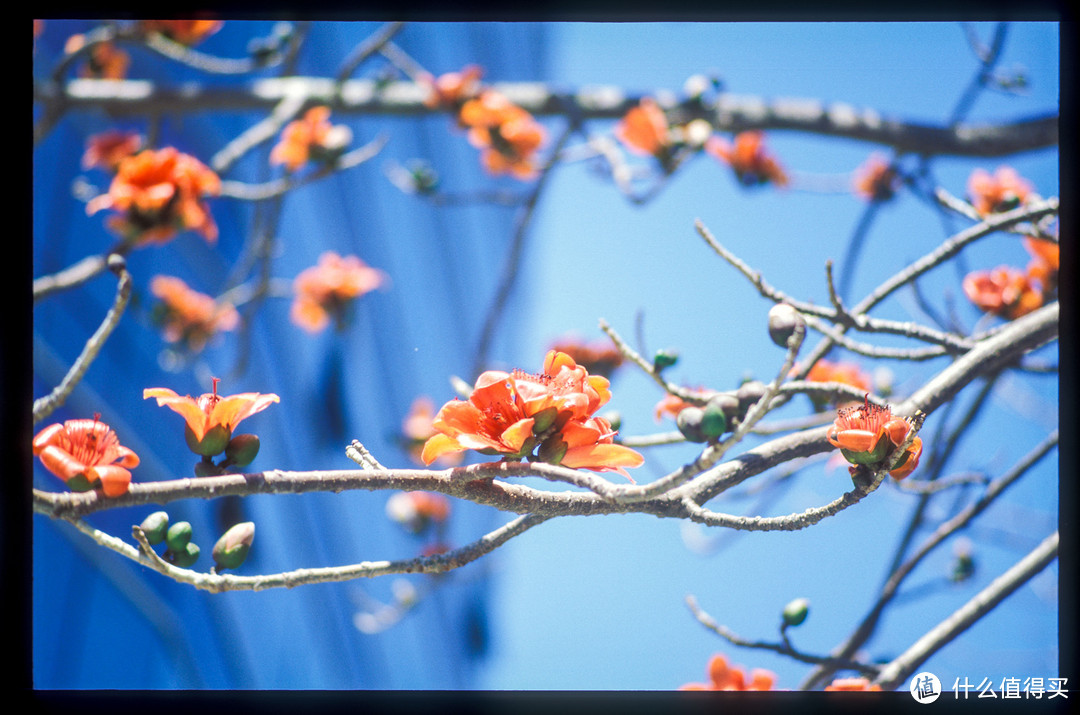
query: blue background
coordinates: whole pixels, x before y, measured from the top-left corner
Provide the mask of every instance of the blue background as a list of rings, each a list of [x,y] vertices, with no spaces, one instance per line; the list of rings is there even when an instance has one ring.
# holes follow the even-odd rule
[[[704,678],[709,655],[722,651],[735,663],[774,670],[781,688],[796,688],[808,668],[767,652],[735,649],[696,623],[682,601],[690,593],[718,620],[748,639],[776,640],[780,611],[795,596],[811,600],[810,619],[790,635],[798,648],[823,655],[846,635],[872,603],[916,499],[886,484],[874,497],[802,533],[732,534],[636,515],[549,520],[486,557],[440,579],[407,577],[427,594],[401,622],[378,634],[362,634],[352,622],[365,597],[389,601],[394,577],[283,590],[212,595],[174,583],[93,545],[69,526],[38,515],[33,518],[33,676],[38,688],[669,689]],[[438,207],[399,192],[383,176],[385,161],[427,157],[451,192],[497,187],[524,194],[529,185],[483,175],[475,151],[445,118],[335,117],[352,128],[357,146],[386,131],[392,140],[376,160],[292,192],[283,202],[272,274],[289,280],[326,250],[353,253],[391,276],[390,286],[360,299],[349,330],[308,336],[288,321],[289,300],[271,299],[254,316],[247,369],[236,376],[238,337],[228,333],[192,363],[170,369],[159,332],[149,320],[149,278],[164,271],[207,293],[219,292],[244,244],[255,214],[250,203],[222,198],[211,202],[222,235],[214,248],[192,234],[128,255],[139,297],[72,397],[47,423],[97,413],[142,457],[136,482],[188,476],[194,459],[183,443],[179,417],[140,396],[151,385],[199,395],[217,375],[223,392],[275,392],[282,401],[244,423],[264,444],[251,469],[350,469],[343,446],[357,437],[387,466],[409,466],[394,437],[415,396],[451,399],[450,374],[469,378],[477,340],[498,283],[513,230],[514,209],[480,205]],[[770,380],[784,357],[764,331],[769,303],[704,244],[692,228],[695,217],[773,285],[802,300],[826,301],[824,260],[841,261],[866,205],[848,191],[849,173],[879,146],[789,132],[772,132],[767,142],[793,177],[792,188],[745,190],[715,159],[702,155],[681,169],[649,205],[633,206],[582,162],[556,168],[533,217],[521,272],[491,352],[491,367],[538,370],[549,343],[568,332],[598,339],[600,317],[630,340],[640,310],[647,348],[676,347],[682,356],[670,380],[728,390],[746,376]],[[567,89],[610,83],[633,93],[678,90],[692,73],[717,73],[731,93],[842,101],[915,122],[944,124],[978,68],[958,24],[645,24],[419,23],[406,26],[394,41],[435,75],[479,63],[488,82],[542,80]],[[169,516],[192,522],[208,568],[210,546],[226,525],[245,518],[257,523],[256,543],[243,575],[413,556],[421,543],[384,516],[388,491],[172,502]],[[1057,524],[1057,455],[1054,451],[968,530],[979,568],[969,582],[896,602],[868,647],[867,658],[893,658],[1052,532]],[[925,665],[948,686],[957,678],[1057,677],[1057,567],[1055,563]],[[113,244],[101,214],[89,218],[71,190],[86,137],[117,125],[108,116],[68,114],[34,151],[33,275],[49,274]],[[1005,376],[945,473],[972,469],[999,476],[1057,425],[1057,376]],[[906,193],[878,210],[851,285],[854,300],[967,224]],[[107,273],[84,286],[41,300],[34,307],[34,396],[56,385],[113,300],[115,281]],[[966,121],[1004,122],[1057,111],[1058,33],[1053,23],[1018,23],[1010,28],[999,69],[1025,68],[1031,84],[1021,95],[982,92]],[[709,506],[733,513],[786,514],[828,502],[851,486],[846,471],[815,462],[770,493],[720,499]],[[261,117],[254,113],[194,113],[164,120],[160,141],[205,160]],[[1057,195],[1057,153],[1049,149],[996,160],[943,157],[932,162],[936,181],[959,197],[973,168],[1011,164],[1045,196]],[[379,23],[314,23],[296,73],[331,77],[342,59]],[[673,429],[652,419],[659,388],[629,365],[614,377],[612,407],[622,413],[624,437]],[[921,290],[942,313],[948,303],[968,328],[980,317],[958,290],[962,270],[943,266],[919,281]],[[962,254],[966,270],[1028,263],[1018,239],[1002,234],[980,241]],[[464,545],[511,517],[455,500],[449,539]],[[198,49],[233,58],[274,23],[230,21]],[[226,84],[133,48],[132,78]],[[69,35],[93,27],[88,21],[48,21],[35,49],[35,77],[46,73]],[[652,447],[635,478],[644,482],[694,457],[693,446]],[[917,568],[904,590],[940,583],[952,566],[951,541]],[[898,395],[905,395],[947,363],[889,363]],[[121,537],[152,508],[98,512],[88,522]],[[222,177],[255,183],[268,179],[267,143]],[[875,310],[882,317],[924,320],[910,294],[902,292]],[[60,482],[35,464],[34,486],[57,491]],[[945,519],[958,505],[942,497],[930,516]],[[805,414],[809,405],[795,400],[780,416]],[[610,134],[614,121],[595,121],[587,130]],[[549,148],[562,123],[548,118]],[[105,188],[106,175],[88,171],[85,178]],[[977,24],[978,35],[988,43],[993,25]],[[1056,344],[1038,354],[1056,363]],[[386,65],[372,60],[359,77]]]

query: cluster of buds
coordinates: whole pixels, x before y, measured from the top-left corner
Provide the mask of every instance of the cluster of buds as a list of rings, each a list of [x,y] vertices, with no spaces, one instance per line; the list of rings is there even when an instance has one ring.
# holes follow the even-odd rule
[[[154,545],[164,543],[166,548],[162,556],[163,560],[178,567],[188,568],[196,562],[202,553],[200,547],[192,541],[193,529],[189,522],[183,520],[170,525],[169,515],[164,511],[158,511],[151,514],[140,524],[140,528],[149,544]],[[238,568],[246,559],[253,542],[255,528],[253,522],[243,522],[228,529],[218,540],[212,550],[212,556],[215,562],[214,572]]]
[[[913,424],[907,419],[892,415],[891,408],[870,403],[867,394],[862,405],[854,405],[840,408],[834,421],[826,433],[826,439],[834,446],[840,449],[845,459],[853,465],[850,470],[854,479],[862,467],[877,469],[892,463],[898,449],[906,440]],[[922,439],[915,436],[888,473],[899,481],[908,476],[918,465],[922,450]]]
[[[185,439],[190,450],[203,458],[195,467],[196,476],[210,476],[220,474],[231,467],[246,467],[257,456],[260,446],[259,437],[253,434],[234,435],[233,431],[239,422],[263,410],[271,404],[281,401],[276,394],[245,393],[228,396],[217,395],[218,378],[213,378],[212,393],[206,393],[197,398],[186,396],[182,397],[169,388],[149,388],[144,390],[144,399],[156,398],[159,406],[165,406],[181,415],[185,421]],[[219,463],[213,463],[213,457],[224,454]]]
[[[746,416],[750,408],[764,396],[766,389],[765,383],[755,380],[747,380],[735,391],[712,393],[703,406],[689,405],[684,406],[677,412],[676,421],[678,429],[687,440],[694,442],[708,442],[717,440],[724,434],[737,429]]]

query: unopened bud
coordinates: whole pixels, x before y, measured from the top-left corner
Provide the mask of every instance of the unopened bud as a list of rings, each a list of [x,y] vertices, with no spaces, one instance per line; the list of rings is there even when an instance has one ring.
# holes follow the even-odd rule
[[[701,429],[702,434],[709,439],[717,438],[725,432],[727,428],[727,418],[724,412],[722,403],[711,399],[702,410]]]
[[[799,626],[805,621],[808,615],[809,605],[809,601],[804,598],[797,598],[788,603],[784,608],[782,613],[783,623],[787,626]]]
[[[805,331],[805,320],[799,311],[785,303],[778,303],[771,308],[768,314],[768,328],[769,334],[774,343],[781,347],[787,348],[789,340],[801,326]]]
[[[739,402],[739,411],[743,414],[753,405],[763,397],[766,391],[765,383],[755,380],[746,381],[737,391],[736,396]]]
[[[258,436],[253,434],[241,434],[235,436],[230,440],[225,449],[225,455],[228,461],[234,465],[241,467],[246,466],[252,462],[259,452],[260,446],[260,441]]]
[[[171,561],[174,565],[183,568],[187,568],[194,564],[199,558],[201,551],[197,545],[189,542],[180,550],[170,550],[166,552],[166,559]]]
[[[192,537],[192,527],[190,523],[186,521],[182,521],[174,524],[168,528],[165,537],[165,541],[169,550],[175,553],[181,552],[188,544]]]
[[[720,392],[712,395],[709,399],[708,404],[718,406],[723,412],[730,428],[732,420],[738,416],[739,410],[739,401],[735,394],[730,392]]]
[[[707,442],[709,438],[704,433],[702,429],[702,423],[704,412],[700,407],[690,406],[682,409],[678,414],[676,418],[676,423],[680,432],[688,441],[697,442]]]
[[[667,349],[657,350],[654,356],[653,367],[655,371],[659,372],[676,364],[678,360],[678,355],[677,351]]]
[[[152,545],[158,544],[165,540],[169,521],[168,514],[164,511],[159,511],[153,513],[144,519],[140,526],[148,542]]]
[[[217,566],[217,570],[234,569],[240,566],[244,562],[253,542],[255,526],[252,522],[243,522],[232,527],[223,534],[212,549],[212,556]]]

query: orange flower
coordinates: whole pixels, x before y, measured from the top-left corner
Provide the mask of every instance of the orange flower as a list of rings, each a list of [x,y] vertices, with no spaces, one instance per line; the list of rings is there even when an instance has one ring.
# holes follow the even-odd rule
[[[642,155],[664,158],[670,150],[672,142],[667,119],[657,103],[651,97],[644,97],[637,107],[631,108],[615,128],[615,136],[633,152]]]
[[[871,684],[868,679],[861,677],[853,678],[838,678],[825,688],[825,691],[882,691],[881,685]]]
[[[140,24],[144,32],[157,32],[162,34],[178,43],[190,46],[200,43],[213,34],[219,31],[223,25],[223,21],[213,20],[182,19],[178,20],[141,20]]]
[[[605,341],[601,341],[587,344],[575,336],[569,336],[557,341],[550,349],[569,355],[575,362],[583,367],[591,374],[595,374],[610,378],[611,374],[624,362],[624,356],[614,346]]]
[[[130,240],[145,243],[162,243],[172,238],[178,229],[196,229],[211,245],[216,241],[218,229],[202,198],[219,194],[221,186],[219,176],[196,159],[171,147],[158,150],[146,150],[121,160],[108,192],[92,199],[87,205],[87,214],[91,215],[102,209],[110,208],[124,213],[111,220],[109,226]]]
[[[115,173],[121,161],[127,157],[137,153],[143,145],[143,137],[135,132],[124,132],[116,130],[113,130],[91,136],[87,142],[87,148],[82,158],[82,165],[84,169],[98,167]]]
[[[664,415],[672,419],[676,419],[681,411],[687,407],[694,406],[694,403],[686,401],[676,395],[667,392],[662,399],[657,403],[654,409],[654,415],[655,421],[659,423]],[[696,388],[691,391],[696,394],[700,394],[703,398],[707,396],[705,392],[702,388]]]
[[[441,494],[422,491],[395,492],[388,500],[386,506],[386,512],[389,518],[405,526],[411,531],[416,533],[423,531],[433,524],[445,522],[450,512],[450,505],[448,499]]]
[[[283,129],[280,142],[272,148],[269,160],[272,165],[284,164],[289,171],[296,171],[311,159],[326,161],[331,161],[340,156],[352,139],[352,131],[344,125],[332,125],[329,121],[331,110],[325,106],[317,106],[308,110],[302,118],[292,121]]]
[[[100,486],[107,497],[115,497],[127,493],[131,479],[130,468],[137,467],[140,461],[134,451],[120,445],[117,435],[95,415],[93,420],[85,419],[71,420],[46,427],[33,438],[32,451],[49,471],[64,481],[72,491],[82,492]]]
[[[906,438],[911,426],[907,419],[892,416],[890,407],[869,403],[868,395],[863,404],[840,408],[833,424],[825,435],[830,444],[841,449],[843,456],[854,465],[876,465],[887,461]],[[889,474],[898,480],[906,478],[918,465],[922,449],[922,439],[916,436],[900,461]]]
[[[992,271],[977,271],[969,274],[963,279],[962,287],[969,300],[981,310],[1011,320],[1032,312],[1043,305],[1043,296],[1035,287],[1027,274],[1015,268],[1007,266],[1000,266]]]
[[[463,104],[458,117],[459,123],[469,128],[468,141],[482,152],[481,158],[483,166],[492,174],[510,173],[518,179],[533,179],[537,172],[534,162],[534,155],[546,140],[546,131],[527,111],[510,102],[505,96],[492,90],[488,90]]]
[[[740,182],[747,187],[771,182],[781,187],[788,185],[788,177],[777,161],[773,158],[764,145],[764,135],[758,131],[746,131],[738,134],[732,144],[718,136],[711,137],[705,144],[706,151],[718,159],[731,166]]]
[[[216,332],[234,330],[239,322],[239,315],[231,304],[218,305],[212,297],[190,289],[180,278],[158,275],[151,280],[150,291],[161,300],[165,339],[171,343],[182,342],[197,353]]]
[[[432,108],[450,108],[458,106],[463,102],[476,96],[480,88],[479,79],[483,76],[484,69],[476,65],[468,65],[459,72],[451,72],[443,74],[436,79],[428,75],[421,78],[421,82],[428,88],[428,94],[424,101],[425,106]]]
[[[144,399],[156,398],[159,406],[165,406],[181,415],[185,421],[185,437],[192,451],[206,457],[220,454],[231,439],[233,429],[243,420],[263,410],[271,404],[281,401],[276,394],[244,393],[228,396],[219,396],[216,390],[219,379],[213,377],[213,391],[196,398],[189,396],[181,397],[169,388],[144,388]]]
[[[111,42],[106,41],[95,43],[87,52],[87,62],[80,67],[79,74],[83,78],[120,80],[125,78],[130,64],[130,56]],[[80,33],[69,37],[65,44],[64,52],[70,55],[82,49],[86,44],[86,37]]]
[[[981,168],[976,170],[970,175],[967,188],[970,201],[977,212],[984,217],[992,213],[1007,211],[1025,203],[1032,190],[1031,184],[1020,177],[1015,170],[1007,166],[997,168],[993,176]]]
[[[351,255],[343,257],[331,250],[320,255],[317,265],[305,269],[298,274],[294,281],[296,296],[291,309],[291,319],[298,326],[312,333],[323,330],[329,323],[332,314],[341,326],[343,325],[345,307],[354,299],[376,289],[384,283],[386,278],[383,272],[369,266],[356,256]]]
[[[853,188],[856,194],[868,201],[884,201],[892,198],[895,194],[898,182],[898,173],[888,160],[879,154],[875,154],[870,156],[863,165],[856,169],[853,180]]]
[[[851,386],[863,392],[869,392],[872,388],[871,378],[854,363],[840,362],[833,362],[823,359],[816,362],[804,379],[811,382],[835,382]],[[827,402],[813,396],[811,398],[818,410],[824,409]],[[793,374],[798,370],[797,366],[791,370]]]
[[[437,433],[426,442],[422,455],[425,465],[444,454],[473,449],[488,454],[502,454],[507,458],[520,459],[539,447],[538,457],[544,461],[582,467],[598,471],[616,471],[624,475],[623,466],[639,466],[641,457],[628,448],[613,444],[614,433],[605,419],[592,417],[610,398],[609,382],[605,377],[590,375],[567,354],[552,350],[545,357],[543,373],[488,371],[480,375],[468,401],[452,400],[440,409],[433,422]]]
[[[680,686],[679,690],[734,691],[768,691],[772,689],[776,677],[773,672],[762,669],[754,669],[751,673],[750,683],[746,683],[746,675],[742,668],[729,666],[724,655],[716,654],[709,660],[707,671],[710,679],[710,683],[690,683]]]
[[[402,424],[403,441],[411,459],[416,462],[422,464],[421,456],[424,445],[428,439],[438,432],[432,423],[435,413],[434,403],[425,396],[420,396],[414,400],[409,411]],[[463,457],[460,453],[447,453],[439,459],[447,466],[455,466],[461,462]]]
[[[1031,237],[1024,237],[1023,244],[1032,257],[1027,268],[1027,274],[1030,279],[1040,284],[1044,298],[1051,296],[1057,285],[1060,262],[1060,250],[1059,245],[1050,241]]]

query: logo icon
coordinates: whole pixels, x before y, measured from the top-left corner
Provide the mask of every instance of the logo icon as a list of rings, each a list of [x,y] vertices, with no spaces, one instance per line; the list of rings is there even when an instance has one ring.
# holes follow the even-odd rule
[[[909,687],[910,692],[913,698],[921,704],[926,704],[934,702],[941,695],[941,685],[939,679],[932,673],[925,671],[914,676],[911,681]]]

